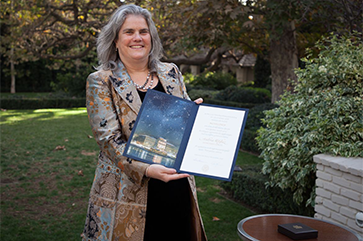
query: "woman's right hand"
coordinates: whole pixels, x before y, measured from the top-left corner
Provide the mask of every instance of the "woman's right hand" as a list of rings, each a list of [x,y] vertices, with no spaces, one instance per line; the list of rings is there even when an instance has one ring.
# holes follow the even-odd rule
[[[145,175],[148,177],[161,180],[161,181],[168,182],[172,180],[175,180],[183,178],[189,177],[189,174],[181,174],[177,173],[175,169],[166,167],[158,164],[151,164],[147,169]]]

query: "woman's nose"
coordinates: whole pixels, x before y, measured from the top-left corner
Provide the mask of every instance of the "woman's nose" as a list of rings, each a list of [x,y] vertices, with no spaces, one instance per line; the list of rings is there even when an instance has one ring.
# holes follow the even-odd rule
[[[138,41],[142,40],[141,35],[139,33],[135,33],[134,38],[134,40]]]

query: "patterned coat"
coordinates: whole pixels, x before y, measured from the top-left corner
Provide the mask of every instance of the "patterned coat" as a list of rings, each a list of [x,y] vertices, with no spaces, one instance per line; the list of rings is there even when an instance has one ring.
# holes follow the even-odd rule
[[[113,71],[107,71],[101,70],[90,74],[87,80],[87,111],[93,134],[101,150],[90,195],[88,210],[83,236],[83,240],[116,240],[120,241],[129,240],[142,241],[145,227],[145,217],[147,205],[148,179],[144,174],[149,164],[126,158],[122,154],[133,127],[142,102],[123,64],[119,60],[117,69]],[[187,95],[181,74],[175,65],[167,63],[160,63],[157,67],[157,75],[167,94],[189,99]],[[190,175],[188,179],[190,186],[193,213],[192,217],[198,241],[207,240],[197,202],[196,189],[194,177]]]

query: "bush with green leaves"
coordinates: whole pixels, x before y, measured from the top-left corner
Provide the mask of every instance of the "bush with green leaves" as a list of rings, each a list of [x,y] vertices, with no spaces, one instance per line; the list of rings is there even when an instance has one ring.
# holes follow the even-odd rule
[[[262,121],[265,115],[264,112],[278,107],[278,105],[273,103],[262,103],[264,104],[259,104],[250,109],[248,113],[248,120],[246,123],[246,124],[245,128],[248,129],[256,131],[261,127],[263,127],[265,126]]]
[[[289,190],[282,190],[277,187],[265,189],[265,183],[269,178],[265,175],[261,174],[261,168],[256,166],[243,166],[241,172],[234,172],[231,182],[221,182],[220,186],[230,194],[234,199],[258,210],[258,212],[267,213],[281,213],[294,214],[308,216],[314,216],[314,209],[311,207],[306,208],[304,204],[298,205],[293,202],[293,193]]]
[[[260,104],[253,107],[249,109],[247,120],[241,143],[241,148],[242,150],[251,152],[256,154],[260,154],[260,150],[257,143],[256,139],[257,135],[258,137],[257,130],[261,127],[265,125],[261,122],[264,116],[264,111],[279,107],[275,104],[271,103],[263,103],[265,104]]]
[[[215,98],[219,100],[246,103],[267,103],[271,101],[271,92],[266,89],[260,88],[244,87],[240,87],[233,85],[235,86],[230,86],[216,94]]]
[[[96,71],[91,63],[86,62],[82,62],[75,60],[77,61],[70,61],[65,63],[62,67],[57,74],[56,79],[51,82],[51,86],[53,91],[62,93],[72,97],[74,96],[79,97],[84,97],[85,95],[86,80],[88,75],[93,72]]]
[[[213,99],[217,92],[219,91],[215,90],[199,89],[192,89],[189,91],[187,87],[189,97],[193,100],[194,100],[198,98],[209,99]]]
[[[258,143],[262,151],[261,156],[265,161],[263,167],[263,173],[268,174],[269,178],[268,186],[277,186],[283,189],[290,189],[294,194],[294,201],[299,204],[304,202],[308,205],[314,205],[316,171],[316,167],[313,161],[313,156],[322,153],[347,157],[363,157],[363,48],[361,39],[355,35],[339,37],[331,35],[316,44],[316,48],[320,51],[318,56],[314,59],[310,53],[304,61],[306,63],[305,68],[296,70],[298,78],[295,88],[295,93],[285,93],[277,103],[279,107],[265,112],[266,116],[264,120],[266,127],[259,130]]]
[[[237,85],[237,81],[235,77],[232,75],[228,73],[218,72],[208,72],[196,76],[191,74],[188,74],[184,75],[185,82],[190,86],[190,84],[194,88],[198,87],[202,87],[204,89],[221,90],[226,88],[229,86],[233,85]]]

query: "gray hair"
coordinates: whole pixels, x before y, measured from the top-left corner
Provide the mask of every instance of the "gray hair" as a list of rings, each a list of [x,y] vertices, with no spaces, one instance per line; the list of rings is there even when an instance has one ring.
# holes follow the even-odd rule
[[[118,34],[122,26],[128,15],[139,15],[143,17],[146,21],[148,25],[151,37],[151,41],[152,45],[149,55],[149,59],[148,66],[151,71],[155,71],[156,64],[162,56],[163,49],[155,24],[152,19],[151,13],[147,10],[135,5],[131,4],[129,5],[124,5],[118,8],[113,14],[110,18],[108,22],[102,29],[98,37],[97,42],[97,52],[99,63],[99,67],[96,69],[112,70],[116,68],[116,64],[115,62],[118,58],[114,41],[118,38]]]

